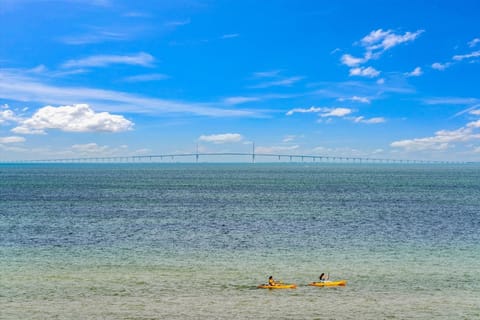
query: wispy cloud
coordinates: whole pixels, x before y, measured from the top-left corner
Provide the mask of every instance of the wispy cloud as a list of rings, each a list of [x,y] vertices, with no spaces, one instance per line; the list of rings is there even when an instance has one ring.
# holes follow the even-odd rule
[[[71,105],[78,104],[79,102],[91,105],[98,109],[105,111],[142,114],[190,114],[202,116],[219,117],[254,117],[262,115],[259,111],[231,109],[221,108],[219,103],[193,103],[157,98],[145,97],[123,92],[84,87],[73,87],[55,86],[25,75],[21,70],[19,75],[17,70],[0,70],[0,98],[16,101],[27,101],[45,104],[58,105]]]
[[[127,40],[131,38],[131,34],[124,32],[116,32],[98,28],[91,31],[81,35],[67,36],[60,38],[60,41],[66,44],[71,45],[80,45],[98,43],[110,41],[123,41]]]
[[[350,76],[359,76],[372,78],[377,77],[380,73],[379,71],[374,68],[369,66],[370,67],[359,67],[350,69],[350,73],[349,71]]]
[[[422,69],[420,67],[416,67],[413,71],[409,72],[408,71],[405,75],[409,77],[417,77],[422,75],[423,73]]]
[[[320,117],[342,117],[352,113],[352,110],[348,108],[337,108],[319,107],[315,107],[313,106],[307,109],[305,108],[296,108],[289,110],[285,115],[290,116],[296,113],[318,113]]]
[[[453,56],[452,60],[460,61],[466,59],[468,59],[480,57],[480,50],[473,52],[468,54],[458,55]]]
[[[304,77],[299,76],[295,76],[293,77],[283,78],[281,79],[265,82],[255,85],[249,87],[252,88],[265,88],[279,86],[288,87],[286,86],[291,86],[296,83],[302,80]]]
[[[423,103],[431,105],[448,105],[463,106],[468,108],[456,113],[453,117],[457,117],[464,114],[469,112],[479,107],[480,105],[480,99],[475,98],[459,97],[436,97],[430,98],[423,99]]]
[[[282,75],[280,70],[272,70],[268,71],[254,72],[252,76],[252,80],[264,81],[254,85],[250,85],[249,88],[266,88],[279,86],[282,87],[287,87],[291,86],[304,79],[304,76],[293,76],[287,77]]]
[[[381,53],[394,47],[400,44],[413,41],[425,31],[423,30],[418,30],[415,32],[407,32],[403,34],[395,34],[392,30],[388,30],[384,31],[381,29],[371,31],[371,32],[361,40],[362,46],[366,47],[368,52],[374,52]]]
[[[341,102],[346,101],[350,101],[364,103],[369,104],[371,102],[370,98],[367,97],[353,96],[352,97],[346,98],[341,97],[337,99],[337,100]]]
[[[190,24],[190,19],[186,19],[182,20],[166,21],[164,25],[169,28],[175,28],[186,25]]]
[[[27,140],[23,137],[17,136],[9,136],[7,137],[0,137],[0,144],[6,144],[19,143],[24,142]]]
[[[272,71],[268,71],[256,72],[253,74],[254,78],[270,78],[279,76],[280,72],[280,70],[270,70]]]
[[[135,65],[147,67],[151,67],[154,61],[154,57],[147,53],[141,52],[134,55],[99,55],[91,56],[86,58],[75,60],[69,60],[62,64],[62,68],[73,68],[96,67],[103,67],[114,64],[120,64]]]
[[[246,103],[256,101],[258,101],[262,99],[259,97],[253,97],[241,96],[238,96],[234,97],[224,98],[224,103],[228,105],[234,105]]]
[[[135,11],[131,11],[123,14],[124,17],[141,18],[146,18],[151,17],[151,14],[146,12]]]
[[[231,34],[225,34],[220,37],[220,39],[229,39],[236,38],[240,36],[241,35],[237,33],[233,33]]]
[[[127,77],[123,78],[123,81],[128,82],[144,82],[155,81],[164,80],[169,78],[169,76],[164,74],[155,73],[153,74],[144,74]]]
[[[243,136],[241,134],[235,133],[226,133],[222,134],[202,135],[198,138],[199,141],[208,142],[216,144],[235,143],[240,142],[243,140]]]
[[[386,122],[385,118],[381,117],[376,117],[368,119],[362,116],[360,116],[355,118],[352,120],[356,123],[373,124],[377,124]]]
[[[442,71],[448,68],[448,67],[452,64],[448,62],[446,63],[442,63],[436,62],[432,64],[431,67],[436,70]]]
[[[472,41],[468,42],[468,46],[471,47],[475,47],[479,42],[480,44],[480,38],[474,38]]]
[[[431,98],[427,98],[423,100],[424,103],[432,105],[438,105],[436,104],[445,105],[470,105],[475,104],[480,102],[480,100],[476,98],[466,97],[435,97]]]
[[[298,136],[296,135],[286,135],[282,140],[283,143],[287,143],[295,141],[295,140],[300,137]],[[300,138],[301,137],[302,137],[301,135]]]
[[[312,92],[312,95],[316,95],[322,98],[332,98],[341,101],[349,100],[348,96],[353,95],[358,98],[351,101],[368,103],[367,101],[382,99],[386,93],[390,93],[409,94],[415,92],[415,90],[410,84],[405,81],[404,77],[400,77],[394,78],[390,77],[386,80],[382,78],[374,82],[369,82],[354,80],[339,82],[324,82],[317,84],[322,88]]]

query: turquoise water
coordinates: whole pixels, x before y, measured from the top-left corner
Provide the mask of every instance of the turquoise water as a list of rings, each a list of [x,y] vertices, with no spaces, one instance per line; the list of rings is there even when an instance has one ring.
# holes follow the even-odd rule
[[[277,165],[263,164],[201,164],[55,165],[0,165],[0,319],[462,319],[480,319],[480,171],[478,166],[356,164]],[[308,282],[315,281],[321,272],[329,273],[331,279],[348,279],[345,288],[318,288],[305,286]],[[273,291],[256,289],[256,285],[266,282],[269,275],[281,280],[298,284],[298,289]]]

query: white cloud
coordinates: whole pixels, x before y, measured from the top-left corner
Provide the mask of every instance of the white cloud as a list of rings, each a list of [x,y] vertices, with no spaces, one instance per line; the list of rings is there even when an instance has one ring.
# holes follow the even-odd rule
[[[113,64],[118,64],[137,65],[147,67],[152,66],[153,60],[154,62],[154,57],[147,53],[141,52],[135,55],[97,55],[77,60],[69,60],[62,64],[62,68],[72,68],[95,67],[102,67],[107,66]]]
[[[467,128],[480,128],[480,120],[476,120],[476,121],[471,122],[467,124]]]
[[[351,109],[345,108],[336,108],[316,107],[313,106],[307,109],[305,108],[295,108],[290,110],[285,114],[288,116],[292,115],[295,113],[320,113],[319,116],[322,117],[342,117],[347,115],[351,113],[352,111]]]
[[[350,69],[350,76],[360,76],[373,78],[378,76],[381,73],[372,67],[356,67],[358,68],[354,68]]]
[[[228,105],[233,105],[246,103],[255,101],[259,101],[261,99],[258,97],[252,97],[239,96],[235,97],[231,97],[224,99],[224,103]]]
[[[480,38],[476,38],[472,40],[473,41],[468,42],[469,47],[475,47],[479,42],[480,44]]]
[[[377,43],[383,40],[386,36],[390,34],[391,30],[385,31],[381,30],[383,29],[377,29],[379,30],[374,30],[372,31],[366,36],[361,40],[362,45],[366,47],[370,46],[375,43]]]
[[[413,71],[407,73],[404,75],[411,77],[417,77],[422,75],[423,73],[423,72],[420,67],[416,67]]]
[[[290,110],[285,114],[289,116],[294,114],[295,113],[316,113],[323,112],[323,111],[328,108],[317,107],[313,107],[313,106],[307,109],[303,108],[295,108]]]
[[[0,143],[3,144],[17,143],[24,142],[26,139],[24,137],[16,136],[10,136],[8,137],[0,137]]]
[[[326,112],[322,114],[320,114],[320,117],[343,117],[353,112],[352,111],[352,110],[348,108],[338,108],[328,109],[328,108],[324,110]]]
[[[450,63],[446,62],[448,63],[440,63],[436,62],[431,65],[432,68],[436,70],[442,71],[449,67],[450,65]]]
[[[354,96],[349,99],[356,102],[369,103],[370,103],[370,99],[366,97],[360,97]]]
[[[410,139],[403,140],[392,142],[391,146],[395,148],[402,148],[408,151],[442,150],[445,150],[454,146],[453,143],[460,142],[464,142],[476,139],[480,139],[480,134],[475,132],[473,129],[480,128],[480,120],[478,120],[467,124],[467,125],[456,130],[448,131],[450,130],[441,130],[436,132],[434,136],[430,137]]]
[[[0,110],[0,124],[10,122],[17,122],[19,119],[12,110],[8,109],[8,106],[5,106],[5,110]]]
[[[383,31],[382,29],[378,29],[373,31],[368,35],[361,40],[361,44],[370,52],[378,50],[385,51],[403,43],[414,41],[420,34],[424,32],[423,30],[418,30],[415,32],[407,32],[402,35],[400,34],[396,34],[391,30]]]
[[[475,58],[480,57],[480,50],[467,54],[461,55],[457,55],[453,56],[452,60],[460,61],[466,59]]]
[[[356,123],[374,124],[383,123],[387,121],[382,117],[376,117],[368,119],[366,119],[362,116],[358,116],[360,117],[356,117],[353,121]]]
[[[243,136],[241,134],[235,133],[226,133],[224,134],[203,135],[199,136],[199,141],[209,142],[217,144],[230,143],[234,143],[239,142],[243,140]]]
[[[345,65],[349,66],[350,67],[354,67],[367,61],[363,58],[356,58],[349,54],[344,54],[341,59],[341,62]]]
[[[377,59],[386,51],[401,44],[414,41],[420,34],[424,32],[423,30],[418,30],[415,32],[406,32],[403,34],[397,34],[390,30],[377,29],[372,31],[366,36],[360,40],[359,44],[366,49],[363,58],[355,57],[349,54],[342,55],[341,60],[342,64],[352,67],[357,67],[373,59]],[[363,76],[374,77],[378,75],[374,69],[370,67],[366,68],[352,68],[350,71],[350,75],[359,75]]]
[[[475,109],[477,110],[471,110],[469,113],[473,115],[480,115],[480,109]]]
[[[56,129],[69,132],[119,132],[132,129],[133,123],[122,116],[118,115],[113,115],[106,112],[95,113],[87,104],[77,104],[70,106],[64,106],[56,107],[48,106],[38,109],[32,117],[21,121],[18,127],[12,129],[13,132],[21,134],[44,134],[46,129]]]
[[[169,77],[168,75],[155,73],[153,74],[144,74],[127,77],[124,78],[123,81],[130,82],[142,82],[155,81],[168,79]]]

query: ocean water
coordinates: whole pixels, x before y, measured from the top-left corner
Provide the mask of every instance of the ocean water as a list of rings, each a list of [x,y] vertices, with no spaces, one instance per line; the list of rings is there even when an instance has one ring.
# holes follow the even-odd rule
[[[0,165],[0,319],[480,319],[480,167],[473,165],[303,164],[284,165],[276,164],[62,164],[18,165]],[[331,279],[348,279],[347,287],[318,288],[305,285],[316,280],[321,272],[329,273]],[[298,285],[296,290],[256,290],[257,285],[266,282],[269,276]]]

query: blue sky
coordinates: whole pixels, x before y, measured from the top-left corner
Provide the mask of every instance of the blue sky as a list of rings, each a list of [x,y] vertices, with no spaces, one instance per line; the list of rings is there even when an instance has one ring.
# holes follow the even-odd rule
[[[480,24],[478,17],[480,1],[218,1],[14,0],[0,0],[0,160],[156,154],[194,151],[197,145],[204,152],[249,152],[254,141],[257,152],[411,159],[461,160],[480,161]]]

